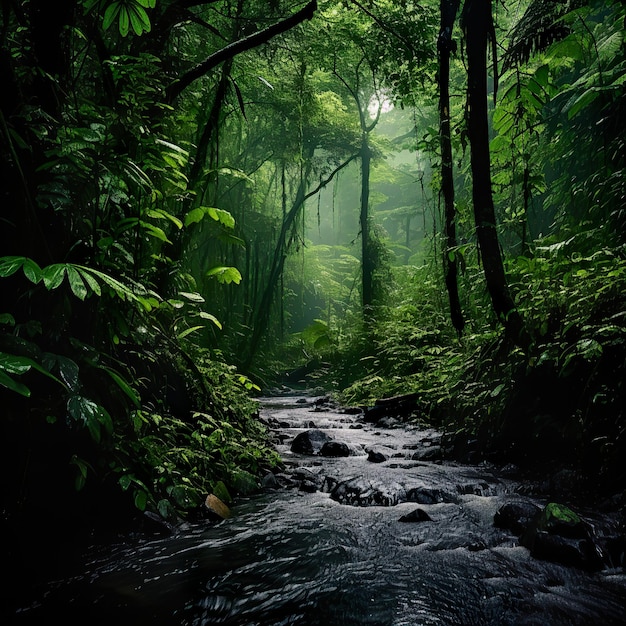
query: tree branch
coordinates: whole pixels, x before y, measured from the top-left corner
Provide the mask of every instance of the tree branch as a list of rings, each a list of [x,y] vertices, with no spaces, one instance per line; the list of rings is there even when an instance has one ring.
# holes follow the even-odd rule
[[[305,195],[303,199],[303,202],[310,198],[314,196],[333,180],[334,176],[356,159],[361,155],[358,153],[353,155],[341,164],[334,170],[333,170],[325,180],[320,180],[320,181],[317,187]]]
[[[198,64],[169,86],[166,91],[166,100],[171,103],[190,85],[199,78],[205,75],[212,69],[227,59],[265,43],[275,36],[289,30],[305,20],[312,19],[314,13],[317,9],[317,0],[310,0],[301,10],[289,17],[273,25],[234,42],[217,51]]]

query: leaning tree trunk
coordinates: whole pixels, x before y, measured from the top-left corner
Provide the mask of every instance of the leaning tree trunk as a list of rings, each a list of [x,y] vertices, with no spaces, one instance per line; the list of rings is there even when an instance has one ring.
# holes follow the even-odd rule
[[[439,69],[439,104],[442,192],[444,200],[445,216],[445,230],[446,246],[443,257],[445,280],[450,306],[451,321],[459,336],[462,334],[465,324],[460,303],[458,285],[458,266],[455,254],[455,250],[457,246],[455,201],[450,126],[450,102],[449,93],[450,59],[452,47],[452,32],[459,5],[459,0],[440,0],[441,27],[437,45]]]
[[[494,311],[514,341],[520,343],[523,338],[523,323],[512,298],[507,284],[497,232],[491,181],[487,97],[487,50],[490,36],[493,37],[493,29],[491,0],[466,0],[463,11],[463,27],[466,45],[468,73],[468,132],[471,154],[472,188],[475,224],[486,283]]]

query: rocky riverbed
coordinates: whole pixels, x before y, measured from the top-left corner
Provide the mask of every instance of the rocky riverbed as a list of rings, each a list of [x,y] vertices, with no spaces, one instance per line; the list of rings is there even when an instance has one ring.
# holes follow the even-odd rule
[[[19,606],[14,624],[40,624],[57,619],[70,624],[150,624],[270,626],[285,625],[516,625],[592,625],[626,624],[626,576],[623,570],[623,537],[615,511],[581,507],[558,499],[556,490],[523,480],[516,468],[466,464],[444,460],[441,434],[433,429],[407,426],[383,411],[374,419],[362,412],[339,409],[323,397],[293,396],[262,399],[261,418],[269,426],[284,463],[283,470],[266,476],[257,494],[237,501],[223,521],[180,528],[172,536],[140,539],[90,548],[77,574],[33,590],[32,599]]]

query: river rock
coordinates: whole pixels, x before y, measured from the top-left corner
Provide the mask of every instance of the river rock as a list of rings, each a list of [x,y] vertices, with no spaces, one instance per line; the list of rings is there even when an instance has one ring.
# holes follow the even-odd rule
[[[398,522],[408,523],[419,522],[432,521],[432,519],[423,509],[417,508],[409,513],[399,518]]]
[[[221,500],[213,494],[209,494],[205,500],[204,505],[210,514],[218,519],[228,519],[231,515],[229,507]]]
[[[602,568],[601,552],[594,542],[592,528],[572,510],[565,506],[557,503],[548,503],[540,513],[533,520],[520,539],[520,543],[529,549],[532,556],[538,559],[551,561],[592,571],[598,570]]]
[[[412,460],[427,461],[438,461],[442,459],[443,455],[442,450],[440,446],[428,446],[419,448],[411,457]]]
[[[410,502],[415,502],[421,504],[452,503],[458,502],[458,497],[439,489],[424,487],[416,487],[408,490],[406,494],[406,500]]]
[[[541,513],[541,507],[531,502],[525,501],[513,501],[506,503],[500,507],[494,516],[494,526],[498,528],[509,530],[519,536],[526,531],[530,524]]]
[[[313,455],[318,454],[324,444],[332,439],[332,438],[322,431],[317,429],[310,429],[298,434],[294,439],[291,445],[291,451],[298,454]]]
[[[364,412],[364,420],[371,423],[379,423],[384,418],[392,418],[404,420],[417,413],[417,403],[420,395],[416,393],[409,394],[376,400],[374,406],[366,408]]]
[[[299,486],[299,490],[308,493],[314,493],[316,492],[318,487],[317,486],[316,482],[309,480],[302,480]]]
[[[359,476],[338,483],[332,490],[330,494],[330,498],[341,503],[356,506],[393,506],[401,502],[406,502],[406,490],[401,485],[396,483],[389,485],[376,482]]]
[[[326,457],[346,457],[350,456],[350,448],[346,443],[339,441],[334,440],[330,440],[325,442],[322,446],[319,452],[320,455]]]
[[[382,453],[378,451],[370,450],[368,452],[368,461],[374,463],[381,463],[386,461],[387,457]]]

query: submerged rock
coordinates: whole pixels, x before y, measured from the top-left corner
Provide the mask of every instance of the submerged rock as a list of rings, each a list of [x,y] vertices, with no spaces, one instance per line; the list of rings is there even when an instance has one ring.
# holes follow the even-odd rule
[[[418,522],[433,521],[432,518],[422,509],[418,508],[405,515],[399,518],[398,522],[409,523]]]

